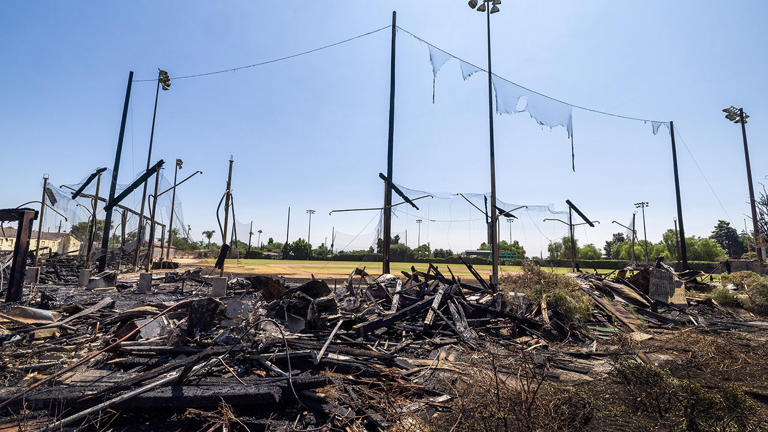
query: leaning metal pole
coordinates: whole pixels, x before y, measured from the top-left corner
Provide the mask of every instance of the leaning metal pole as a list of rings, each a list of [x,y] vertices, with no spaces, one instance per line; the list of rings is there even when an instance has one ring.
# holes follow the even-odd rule
[[[153,202],[151,211],[150,232],[147,256],[145,266],[145,271],[147,272],[151,271],[151,266],[153,261],[154,255],[155,232],[156,228],[156,216],[158,187],[161,167],[158,167],[155,174],[155,184],[154,189]],[[161,257],[162,259],[162,252]]]
[[[227,234],[229,218],[229,211],[231,200],[231,182],[232,174],[233,160],[234,159],[230,158],[229,163],[227,185],[226,183],[225,202],[225,214],[224,225],[222,235],[222,248],[227,242]],[[222,264],[220,271],[220,277],[223,277],[224,273],[224,267]],[[235,223],[233,219],[233,227]]]
[[[675,186],[677,210],[679,226],[679,232],[682,266],[682,270],[687,270],[688,268],[687,249],[685,239],[684,227],[682,210],[679,179],[677,157],[674,129],[674,122],[671,120],[669,124],[670,128],[671,143],[672,149],[673,163]]]
[[[48,175],[47,174],[43,176],[43,189],[41,201],[41,208],[39,213],[38,228],[34,261],[34,266],[38,265],[39,252],[40,248],[41,235],[43,226],[44,212],[46,204],[46,191],[48,179]]]
[[[491,47],[490,18],[490,7],[486,8],[487,30],[488,71],[488,95],[489,117],[490,158],[491,196],[491,240],[492,270],[491,285],[495,290],[498,285],[498,267],[499,263],[498,248],[497,213],[496,202],[495,156],[494,145],[493,104],[492,91],[493,93],[492,78]]]
[[[130,98],[133,75],[133,71],[130,71],[127,86],[121,123],[115,159],[110,187],[109,197],[107,202],[111,202],[114,198],[117,184],[125,127]],[[112,217],[113,208],[111,207],[105,210],[104,230],[103,235],[98,269],[101,273],[106,269],[109,240],[110,228]]]
[[[396,71],[395,67],[396,57],[396,36],[397,32],[396,21],[396,11],[392,12],[392,23],[390,77],[389,117],[388,140],[387,163],[387,177],[389,181],[385,182],[385,191],[383,217],[383,228],[382,273],[390,273],[390,253],[391,231],[391,216],[392,210],[391,206],[392,196],[391,182],[393,181],[393,145],[394,123],[395,101],[395,85]]]
[[[749,193],[751,210],[756,249],[756,257],[759,262],[762,262],[763,258],[762,253],[762,245],[757,214],[756,207],[756,203],[754,194],[748,146],[746,134],[744,113],[743,108],[739,108],[740,121],[742,130],[744,151],[745,155],[746,169],[748,180]]]
[[[173,229],[173,222],[175,210],[175,203],[177,180],[177,176],[179,165],[178,158],[175,166],[174,177],[171,206],[170,215],[170,220],[168,230],[168,245],[166,253],[166,260],[170,260],[170,251],[172,243]]]

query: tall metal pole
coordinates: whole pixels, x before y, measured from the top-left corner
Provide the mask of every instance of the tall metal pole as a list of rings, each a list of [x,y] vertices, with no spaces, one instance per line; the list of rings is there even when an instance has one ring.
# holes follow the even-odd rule
[[[416,221],[418,229],[417,234],[417,249],[421,246],[420,239],[420,228],[422,221],[421,219],[417,219]]]
[[[636,212],[634,212],[632,216],[632,230],[631,234],[632,238],[631,243],[631,258],[633,266],[636,264],[635,248],[636,236]]]
[[[572,271],[576,271],[576,249],[574,228],[572,216],[572,210],[569,206],[569,232],[571,251],[571,257]]]
[[[172,194],[172,200],[170,212],[170,219],[168,227],[168,242],[167,240],[168,247],[166,253],[166,260],[169,260],[173,234],[173,224],[175,209],[175,201],[177,181],[177,175],[179,167],[179,163],[180,159],[177,159],[175,166],[174,175],[174,180]]]
[[[143,223],[145,207],[145,202],[147,194],[147,190],[148,180],[143,183],[140,208],[139,223],[136,247],[134,259],[134,267],[138,267],[140,248],[143,241]],[[146,165],[146,170],[149,170],[151,161],[152,150],[157,108],[160,85],[160,80],[158,77],[156,88],[156,92],[154,104],[153,115],[148,153]],[[150,239],[150,243],[154,240]]]
[[[159,166],[155,175],[155,182],[151,214],[148,251],[145,266],[145,271],[149,272],[151,269],[151,265],[153,261],[154,249],[156,222],[157,197],[159,184],[160,170]]]
[[[643,221],[644,237],[644,245],[645,263],[647,264],[649,263],[648,246],[647,238],[646,225],[644,209],[648,206],[649,202],[640,202],[635,204],[635,208],[641,208],[642,212]]]
[[[309,216],[308,234],[307,238],[307,242],[309,251],[307,260],[311,259],[311,244],[310,240],[311,230],[311,220],[312,216],[315,212],[315,210],[309,209],[306,211]]]
[[[685,239],[680,190],[677,157],[674,128],[674,122],[670,120],[670,132],[672,151],[675,186],[677,210],[680,235],[679,234],[682,259],[682,270],[687,270],[688,268],[687,249]]]
[[[246,254],[247,255],[250,253],[251,249],[251,242],[253,231],[252,232],[253,223],[251,220],[250,224],[248,242],[248,246]]]
[[[44,181],[42,193],[41,203],[41,207],[39,215],[38,226],[38,231],[36,241],[36,248],[35,253],[34,266],[38,265],[39,252],[40,248],[41,235],[45,209],[46,203],[46,191],[48,179],[48,175],[47,174],[43,176],[43,181]]]
[[[677,219],[673,219],[674,221],[675,236],[676,250],[676,258],[678,265],[680,262],[680,244],[678,234]]]
[[[290,215],[291,209],[289,205],[288,210],[287,220],[286,233],[286,240],[283,246],[283,259],[286,259],[288,254],[289,231],[290,229]]]
[[[233,163],[233,158],[231,157],[229,161],[228,176],[225,195],[225,218],[223,230],[222,235],[222,246],[227,243],[227,234],[229,218],[229,210],[231,199],[231,183]],[[223,264],[220,270],[220,277],[223,277],[224,271],[224,267]]]
[[[133,71],[130,71],[128,81],[125,98],[117,147],[110,188],[109,197],[107,202],[111,202],[114,198],[117,185],[125,127],[130,98],[133,75]],[[105,210],[104,230],[103,235],[100,255],[99,260],[98,271],[102,272],[106,269],[109,239],[110,228],[112,217],[113,207]]]
[[[124,250],[126,238],[126,229],[127,217],[126,210],[123,210],[121,214],[121,244],[120,248],[121,252],[119,261],[118,262],[118,271],[122,264]]]
[[[387,163],[387,176],[389,181],[393,181],[393,150],[394,128],[395,96],[395,85],[396,71],[395,67],[396,55],[396,36],[397,32],[396,21],[396,11],[393,11],[392,18],[390,80],[389,117]],[[385,189],[383,223],[383,231],[382,270],[383,273],[390,273],[391,210],[392,192],[391,187],[389,182],[385,182]]]
[[[491,50],[491,34],[490,21],[491,7],[486,7],[487,35],[488,71],[488,96],[489,118],[490,161],[491,193],[491,239],[492,271],[491,284],[494,289],[498,286],[498,267],[499,263],[498,248],[498,238],[497,221],[498,215],[496,207],[497,202],[496,197],[495,158],[493,111],[493,97]]]
[[[87,249],[86,247],[85,267],[88,268],[90,263],[90,256],[92,252],[92,247],[96,229],[97,229],[97,212],[99,197],[100,189],[100,185],[102,173],[98,173],[97,178],[96,186],[95,195],[92,201],[92,218],[91,230],[89,231]]]
[[[746,133],[745,122],[746,124],[743,108],[739,108],[739,113],[742,132],[744,149],[749,191],[750,203],[756,247],[756,256],[758,261],[762,262],[763,258],[760,238],[759,223],[756,208],[756,202],[754,194],[750,160]]]
[[[747,227],[746,219],[744,219],[744,223],[746,238],[747,242],[746,247],[747,254],[750,250],[749,235]]]

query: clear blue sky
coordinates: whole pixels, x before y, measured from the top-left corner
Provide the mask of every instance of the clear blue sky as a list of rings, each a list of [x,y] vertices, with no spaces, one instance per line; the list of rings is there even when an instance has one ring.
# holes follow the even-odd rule
[[[128,70],[135,70],[135,79],[155,78],[158,66],[177,76],[248,64],[309,49],[387,25],[396,9],[399,25],[475,64],[486,65],[484,15],[471,11],[463,0],[364,2],[311,0],[288,2],[137,1],[133,2],[3,2],[0,6],[0,142],[2,153],[0,208],[38,198],[41,174],[48,173],[56,184],[75,182],[98,166],[112,167]],[[752,117],[748,126],[754,179],[766,183],[768,123],[768,60],[764,25],[768,4],[757,0],[736,2],[655,0],[642,2],[506,0],[493,20],[494,71],[523,85],[578,105],[645,118],[674,121],[726,209],[720,207],[682,142],[678,146],[687,234],[708,235],[717,219],[731,219],[740,230],[749,211],[743,154],[739,127],[724,120],[720,109],[731,104],[744,107]],[[284,238],[286,208],[293,206],[292,237],[306,236],[306,208],[317,209],[312,228],[314,241],[330,235],[331,226],[352,235],[362,230],[372,215],[327,216],[332,208],[381,205],[382,185],[376,174],[385,170],[389,74],[389,33],[384,31],[339,47],[264,67],[203,78],[174,81],[171,91],[161,94],[153,159],[184,159],[186,174],[197,168],[206,172],[179,191],[194,238],[216,225],[214,210],[225,184],[228,156],[235,155],[234,191],[239,219],[264,230],[264,237]],[[609,220],[628,221],[635,201],[648,201],[648,237],[657,240],[676,214],[668,133],[653,136],[648,125],[575,111],[576,173],[570,171],[569,143],[562,129],[543,130],[525,115],[496,117],[498,193],[505,201],[559,205],[568,197],[604,224],[596,230],[578,232],[582,242],[601,244],[616,230]],[[488,191],[487,89],[480,73],[463,83],[456,62],[445,65],[438,79],[436,104],[431,104],[431,68],[426,47],[400,32],[398,43],[395,181],[423,191]],[[145,165],[154,93],[153,83],[135,83],[119,182],[128,183]],[[432,245],[462,249],[484,240],[481,233],[476,240]],[[417,229],[408,218],[396,218],[394,231]]]

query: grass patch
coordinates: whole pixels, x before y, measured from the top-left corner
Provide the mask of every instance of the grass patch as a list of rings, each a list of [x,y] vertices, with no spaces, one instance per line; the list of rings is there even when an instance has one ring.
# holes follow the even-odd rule
[[[728,275],[723,275],[721,279],[722,283],[727,284],[732,284],[740,291],[747,295],[749,302],[743,306],[747,309],[757,314],[768,315],[768,276],[762,276],[756,273],[749,271],[737,272]]]

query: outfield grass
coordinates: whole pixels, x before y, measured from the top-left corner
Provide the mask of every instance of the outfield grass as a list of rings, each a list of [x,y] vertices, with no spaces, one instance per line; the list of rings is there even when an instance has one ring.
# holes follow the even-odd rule
[[[225,271],[229,273],[246,274],[278,275],[301,278],[308,277],[313,274],[318,278],[339,277],[346,277],[356,268],[366,267],[367,271],[372,274],[378,274],[381,270],[381,262],[375,262],[296,260],[248,259],[230,259],[225,262]],[[423,263],[408,263],[394,262],[390,265],[392,273],[398,274],[402,271],[410,271],[411,266],[426,273],[429,264]],[[453,271],[454,275],[466,278],[472,276],[463,264],[438,264],[439,270],[448,276],[448,266]],[[215,259],[202,259],[198,260],[191,260],[184,264],[211,267],[215,264]],[[491,272],[491,265],[475,265],[474,268],[482,275],[488,277]],[[500,266],[501,273],[522,272],[521,266],[505,266]],[[569,272],[570,268],[550,267],[554,272],[563,274]]]

